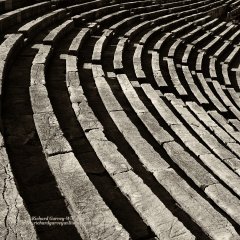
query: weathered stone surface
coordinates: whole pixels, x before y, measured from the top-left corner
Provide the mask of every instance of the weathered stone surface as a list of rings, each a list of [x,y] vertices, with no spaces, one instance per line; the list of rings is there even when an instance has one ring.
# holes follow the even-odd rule
[[[80,86],[80,82],[78,72],[67,72],[66,75],[66,82],[68,87],[76,87]]]
[[[94,79],[98,89],[98,91],[103,102],[106,108],[109,112],[113,111],[117,111],[122,110],[122,108],[121,106],[114,96],[109,85],[106,82],[105,78],[103,77],[98,77]]]
[[[66,72],[76,72],[78,71],[77,64],[78,58],[75,56],[71,55],[67,55],[66,60]]]
[[[188,176],[201,188],[211,185],[218,182],[207,170],[200,165],[196,159],[195,159],[181,147],[178,143],[174,142],[168,142],[170,143],[165,143],[163,146],[166,151],[170,157],[186,174]]]
[[[18,192],[14,179],[7,154],[5,148],[0,147],[0,157],[1,161],[0,170],[0,186],[1,190],[0,199],[0,238],[8,240],[27,239],[38,239],[33,225],[30,217],[25,207],[22,199]]]
[[[216,136],[226,144],[230,143],[234,143],[235,141],[229,134],[220,127],[218,126],[214,127],[211,128],[213,132],[214,132]]]
[[[240,162],[238,158],[231,158],[233,159],[228,159],[224,161],[228,166],[232,169],[239,175],[240,175]]]
[[[79,50],[82,46],[83,42],[87,39],[88,36],[89,38],[90,33],[90,29],[88,28],[82,28],[80,32],[78,34],[73,40],[69,48],[69,53],[76,55],[79,51]]]
[[[143,90],[147,96],[152,102],[154,106],[162,118],[166,121],[169,126],[175,124],[181,124],[181,122],[179,120],[167,106],[163,101],[158,95],[155,91],[150,84],[141,84],[141,86],[143,89]]]
[[[39,137],[44,150],[45,154],[50,155],[58,154],[59,153],[63,153],[71,151],[71,148],[69,144],[63,135],[63,134],[60,128],[57,120],[54,113],[53,112],[50,112],[46,113],[34,114],[34,120]]]
[[[111,112],[110,114],[113,120],[117,126],[119,130],[124,136],[131,146],[136,153],[139,158],[139,159],[145,166],[149,171],[153,171],[157,169],[167,168],[169,166],[153,148],[139,133],[136,127],[129,120],[125,112],[121,111],[114,111],[116,112]]]
[[[220,159],[224,160],[234,158],[235,156],[234,154],[223,146],[215,148],[213,148],[213,151],[218,155]]]
[[[84,131],[87,131],[93,129],[103,129],[102,125],[101,124],[95,116],[93,112],[86,101],[84,101],[79,104],[72,104],[72,106],[79,122],[80,122],[81,126]]]
[[[191,141],[189,141],[185,142],[185,144],[192,152],[198,156],[205,154],[210,154],[210,151],[196,139],[197,140]]]
[[[41,45],[38,52],[35,57],[33,61],[33,65],[36,64],[46,64],[50,56],[52,49],[52,47],[48,45]]]
[[[63,34],[66,34],[66,32],[72,30],[74,26],[73,20],[68,20],[66,21],[62,24],[54,29],[45,37],[43,41],[44,43],[48,43],[52,44],[56,42]]]
[[[120,174],[117,174],[114,178],[118,186],[123,193],[128,196],[129,199],[137,211],[144,220],[151,228],[155,233],[159,239],[179,239],[177,240],[196,239],[183,225],[177,218],[172,215],[172,214],[165,206],[152,192],[143,182],[140,178],[135,175],[132,171],[128,171]]]
[[[240,194],[240,179],[238,175],[236,174],[231,170],[219,159],[212,154],[208,154],[204,155],[201,155],[200,158],[205,165],[215,174],[237,193],[239,196]]]
[[[205,191],[218,205],[219,206],[227,213],[239,224],[240,220],[240,201],[237,197],[233,195],[224,187],[219,183],[206,187]]]
[[[232,143],[228,143],[227,145],[231,150],[233,152],[239,157],[240,157],[240,147],[239,143],[235,143],[231,142]]]
[[[93,147],[98,157],[104,166],[105,168],[111,176],[124,172],[128,171],[132,168],[131,167],[122,155],[117,151],[117,147],[111,142],[106,140],[104,141],[98,140],[92,141],[90,140],[91,144]],[[90,136],[88,134],[88,139],[90,139]]]
[[[167,131],[163,129],[155,118],[148,112],[144,113],[140,113],[139,116],[139,117],[145,125],[149,131],[157,141],[159,144],[163,144],[164,142],[168,142],[173,140],[173,138]]]
[[[72,208],[70,210],[75,224],[83,239],[106,239],[110,240],[115,239],[126,240],[130,238],[127,232],[122,227],[106,205],[78,162],[72,152],[51,157],[47,159],[50,167],[56,179],[59,188]]]
[[[34,64],[31,69],[31,86],[36,85],[45,85],[45,68],[44,64]]]
[[[169,170],[159,171],[154,174],[156,178],[167,190],[181,207],[184,211],[188,213],[191,217],[204,231],[208,235],[213,239],[219,240],[230,239],[240,239],[237,233],[231,224],[219,213],[205,200],[195,191],[181,178],[171,169],[167,169]]]
[[[149,111],[147,109],[135,91],[129,80],[125,74],[119,74],[118,73],[117,78],[123,91],[129,102],[133,108],[134,110],[137,114],[140,113]]]
[[[78,86],[79,87],[69,87],[70,101],[73,103],[80,103],[86,99],[84,95],[82,87]]]
[[[31,86],[29,90],[30,90],[30,94],[32,107],[34,113],[42,113],[51,112],[53,111],[52,106],[48,97],[48,92],[45,86]]]
[[[184,143],[187,142],[196,141],[195,137],[191,134],[187,128],[182,124],[177,124],[179,125],[171,125],[171,128],[175,133]]]

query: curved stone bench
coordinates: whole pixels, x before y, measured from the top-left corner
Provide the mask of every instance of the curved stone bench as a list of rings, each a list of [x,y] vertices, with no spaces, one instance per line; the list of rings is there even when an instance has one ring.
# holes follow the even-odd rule
[[[38,31],[45,28],[45,27],[50,25],[62,19],[66,16],[66,10],[64,9],[59,9],[52,12],[38,18],[37,19],[27,23],[18,30],[18,32],[23,33],[25,37],[26,37],[29,39],[33,37]]]
[[[73,20],[67,20],[62,24],[57,27],[53,30],[43,39],[43,43],[46,44],[53,45],[57,42],[55,41],[59,41],[61,37],[62,37],[68,32],[72,30],[74,26]]]
[[[2,123],[2,117],[0,114],[0,149],[1,169],[0,167],[1,175],[1,187],[0,208],[1,216],[0,226],[1,230],[0,237],[3,239],[37,239],[35,229],[27,210],[17,188],[17,185],[14,178],[4,142],[2,132],[3,134]],[[0,67],[0,102],[2,99],[2,86],[5,79],[5,75],[9,64],[11,63],[12,59],[21,48],[23,45],[23,34],[13,34],[8,36],[4,42],[0,46]],[[1,101],[0,104],[1,107]]]
[[[76,70],[74,84],[68,81],[68,88],[70,96],[76,116],[85,133],[85,134],[100,160],[123,194],[127,196],[129,200],[136,210],[144,220],[151,228],[158,237],[167,236],[170,240],[176,231],[181,231],[183,239],[195,239],[188,230],[184,228],[181,222],[177,221],[172,233],[169,233],[169,226],[165,221],[167,218],[171,222],[174,218],[172,214],[151,191],[131,169],[131,167],[124,158],[117,150],[117,147],[105,137],[103,127],[89,106],[83,92],[77,71]],[[78,103],[73,99],[76,99],[74,93],[77,90],[80,95],[78,98],[82,100]],[[143,200],[140,202],[137,200],[139,197]],[[150,200],[152,204],[147,206],[147,205]],[[164,217],[159,218],[160,214]],[[138,198],[135,197],[137,192]],[[90,129],[92,125],[94,128]]]
[[[16,24],[23,22],[23,21],[40,15],[49,11],[49,9],[51,6],[50,2],[46,2],[39,3],[25,7],[14,10],[1,15],[0,16],[0,33],[2,33],[9,29],[8,28],[13,26]]]
[[[215,95],[212,91],[208,85],[206,80],[202,73],[197,73],[197,78],[203,89],[205,93],[208,97],[209,99],[217,109],[221,112],[227,112],[227,110]]]
[[[193,80],[192,74],[189,69],[188,66],[182,66],[182,70],[186,81],[192,93],[196,99],[198,103],[199,102],[202,106],[202,104],[207,104],[209,103],[195,83],[194,78]]]
[[[95,238],[100,236],[105,239],[110,239],[113,237],[120,239],[130,239],[127,233],[121,226],[113,215],[111,211],[106,205],[91,182],[75,157],[69,144],[65,138],[59,125],[56,117],[53,111],[51,103],[48,97],[48,91],[42,81],[36,82],[35,79],[35,75],[31,75],[31,80],[30,93],[36,128],[48,163],[51,170],[56,179],[59,188],[69,204],[69,211],[71,212],[76,227],[83,238]],[[39,75],[45,76],[45,73],[44,73],[51,48],[47,46],[42,45],[34,59],[32,69],[35,64],[44,64],[44,68],[41,68]],[[78,199],[82,199],[80,204]],[[43,58],[42,53],[46,56]]]

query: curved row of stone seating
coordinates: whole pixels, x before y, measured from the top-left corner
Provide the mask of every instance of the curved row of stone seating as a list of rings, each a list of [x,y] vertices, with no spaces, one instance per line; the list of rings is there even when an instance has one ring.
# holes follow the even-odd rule
[[[103,46],[103,43],[102,42],[105,39],[105,37],[100,40],[100,46]],[[99,50],[99,47],[96,47],[97,50],[98,52],[102,52]],[[98,60],[99,60],[99,57]],[[97,72],[99,72],[97,71]],[[98,74],[98,73],[97,74]]]
[[[113,100],[112,99],[112,101],[113,101]],[[111,113],[110,112],[110,114],[111,114]]]
[[[217,92],[218,92],[220,96],[221,96],[221,93],[219,93],[219,91],[217,91],[217,90],[221,89],[219,87],[219,85],[217,89],[216,87],[216,81],[213,82],[214,88],[215,88]],[[225,98],[223,98],[227,103],[228,102],[229,105],[229,101],[226,97],[226,95]],[[188,75],[192,74],[188,71],[188,74],[186,75]],[[224,34],[227,32],[225,29]],[[192,81],[190,77],[190,81],[187,82],[190,82]],[[179,43],[179,41],[174,42],[177,43]],[[199,56],[201,56],[200,53]],[[223,97],[224,97],[224,95],[223,95],[222,96]],[[173,55],[172,53],[171,56]],[[185,61],[186,63],[186,58]],[[198,69],[199,70],[202,68]],[[177,79],[177,74],[176,77]],[[172,46],[174,46],[173,44]],[[222,91],[222,95],[223,93]],[[212,93],[211,95],[213,95]],[[186,70],[186,67],[185,68]]]
[[[3,137],[3,132],[2,119],[0,114],[0,147],[1,169],[1,197],[0,201],[1,211],[1,218],[2,220],[0,224],[1,228],[1,232],[0,237],[3,239],[17,239],[21,238],[30,239],[37,239],[34,227],[31,221],[31,218],[26,209],[24,205],[23,200],[20,195],[17,188],[12,171],[6,148]],[[2,99],[2,85],[7,69],[10,65],[12,60],[11,60],[16,54],[23,44],[23,34],[13,34],[8,36],[4,42],[0,46],[1,59],[0,60],[1,71],[0,80],[0,99]]]
[[[81,85],[76,64],[77,63],[76,56],[74,61],[66,64],[66,68],[67,84],[70,97],[75,114],[88,139],[99,158],[102,163],[124,195],[128,196],[131,203],[139,214],[159,238],[169,236],[169,227],[165,220],[173,221],[174,217],[168,209],[162,204],[145,184],[143,184],[141,179],[133,172],[131,167],[124,158],[117,150],[117,146],[107,139],[104,133],[104,128],[94,114],[92,110],[89,106],[87,100],[84,95]],[[173,232],[181,230],[183,239],[192,239],[193,237],[188,231],[187,229],[184,229],[181,222],[177,222],[176,226],[174,227]],[[137,190],[140,198],[145,200],[137,204],[134,194]],[[101,69],[95,69],[96,74],[100,74]],[[93,61],[99,60],[94,56],[92,56]],[[152,202],[151,206],[147,206],[148,201]],[[72,67],[70,71],[68,71],[70,63]],[[67,62],[71,55],[65,59]],[[103,36],[107,36],[106,31]],[[100,37],[100,43],[103,41]],[[103,76],[99,75],[97,76],[100,78]],[[158,218],[160,214],[162,217]]]
[[[161,4],[161,16],[157,17],[157,12],[147,12],[149,8],[137,10],[139,15],[129,16],[133,8],[145,3],[140,2],[119,4],[113,2],[107,7],[102,3],[94,9],[92,3],[86,3],[88,9],[82,9],[82,3],[72,7],[58,9],[26,24],[19,29],[21,40],[20,46],[31,42],[39,31],[43,31],[42,44],[37,45],[38,52],[32,61],[30,95],[34,121],[46,160],[67,203],[68,210],[72,214],[74,223],[82,238],[121,239],[130,239],[129,234],[122,226],[101,197],[82,167],[59,124],[51,98],[48,93],[48,62],[51,58],[51,52],[61,46],[60,39],[68,33],[79,30],[79,19],[83,19],[80,30],[69,46],[68,55],[64,56],[66,60],[66,81],[71,103],[77,119],[87,139],[100,161],[119,189],[157,238],[172,239],[178,234],[178,239],[194,239],[199,237],[190,225],[196,223],[205,239],[240,238],[234,228],[239,224],[238,207],[239,209],[239,179],[238,150],[239,142],[238,131],[230,131],[231,125],[218,113],[211,118],[214,112],[207,112],[191,101],[184,103],[173,95],[154,90],[149,83],[141,83],[142,79],[148,79],[148,73],[142,61],[150,43],[161,31],[165,34],[151,53],[154,77],[159,88],[164,87],[169,90],[170,82],[161,71],[159,54],[161,46],[166,44],[170,47],[165,59],[176,90],[185,99],[190,95],[194,95],[198,102],[206,106],[210,99],[220,111],[225,112],[222,102],[237,116],[239,111],[236,107],[238,99],[234,90],[227,87],[225,92],[216,80],[206,82],[205,75],[201,73],[203,67],[199,68],[196,75],[202,86],[201,90],[187,65],[192,47],[181,65],[176,65],[175,61],[177,53],[187,39],[194,38],[200,28],[196,31],[193,26],[207,22],[210,17],[203,17],[206,12],[223,2],[208,4],[209,0],[196,2],[186,1],[190,9],[186,9],[179,1],[171,3],[174,7],[169,15],[165,9],[170,3]],[[92,74],[91,82],[95,85],[102,103],[117,129],[117,135],[122,135],[146,170],[154,176],[154,180],[170,194],[190,220],[180,220],[162,197],[156,196],[154,191],[135,171],[122,154],[116,141],[111,141],[106,133],[106,125],[99,120],[91,107],[91,101],[84,94],[86,90],[81,84],[77,57],[91,36],[95,39],[90,58]],[[143,123],[147,130],[141,130],[129,117],[129,113],[112,91],[110,78],[115,80],[131,106],[131,113]],[[153,114],[134,88],[126,72],[134,70],[139,83],[138,88],[155,110]],[[117,42],[116,50],[111,52],[113,63],[112,72],[105,71],[105,50],[112,40]],[[134,68],[129,70],[123,52],[127,49],[134,49],[132,45],[135,39],[139,39],[132,58]],[[5,85],[7,85],[8,71],[4,70],[8,65],[3,58],[1,66]],[[200,49],[207,51],[216,44],[220,37],[217,37]],[[237,53],[237,47],[228,56],[225,65],[229,66]],[[228,25],[218,34],[222,37],[236,26]],[[212,75],[217,79],[216,62],[212,60]],[[150,143],[155,138],[161,149],[157,151]],[[224,23],[216,25],[213,19],[214,32],[223,27]],[[150,133],[151,141],[142,135],[144,131]],[[199,15],[193,8],[206,4],[204,8],[199,7]],[[212,119],[221,119],[221,128]],[[156,26],[162,21],[171,21],[160,27]],[[179,68],[185,78],[179,81]],[[202,51],[199,60],[201,66],[204,61]],[[175,21],[174,16],[178,11],[183,11]],[[229,94],[236,100],[233,105],[229,98]],[[158,151],[165,151],[167,160]],[[76,12],[80,9],[80,15],[75,17]],[[58,26],[50,31],[52,24]],[[165,122],[164,127],[160,126],[160,121]],[[182,174],[178,175],[178,169],[183,170]],[[222,95],[227,91],[231,91],[226,96]],[[186,126],[193,128],[190,133]],[[185,20],[193,21],[186,24]],[[30,49],[32,44],[25,46]],[[94,36],[95,32],[101,36]],[[189,88],[193,94],[188,93]],[[170,43],[164,43],[170,39]],[[188,86],[185,90],[185,82]],[[223,96],[223,100],[217,100]]]
[[[14,10],[1,15],[0,16],[0,34],[2,34],[11,27],[15,25],[16,24],[18,24],[27,20],[43,14],[44,13],[49,11],[51,7],[51,6],[50,2],[44,1],[46,2],[39,3],[25,7]]]
[[[90,192],[91,196],[85,194],[85,198],[88,198],[86,206],[90,198],[93,199],[95,205],[98,201],[100,205],[104,205],[94,191],[94,189],[84,173],[82,169],[77,164],[75,158],[71,152],[68,144],[64,139],[60,129],[57,124],[57,121],[51,108],[51,105],[47,98],[47,93],[44,87],[45,82],[44,79],[44,65],[50,48],[42,46],[34,60],[31,73],[33,87],[30,88],[34,113],[34,117],[39,136],[43,146],[44,151],[48,159],[52,165],[50,166],[53,172],[54,172],[60,188],[66,188],[65,191],[68,191],[67,195],[71,198],[72,194],[69,191],[69,188],[63,185],[61,176],[64,176],[59,164],[54,161],[59,161],[58,157],[60,157],[61,163],[59,163],[64,165],[67,160],[71,159],[71,165],[74,165],[73,168],[76,173],[81,176],[79,183],[85,186],[89,185]],[[31,22],[20,28],[20,32],[25,32],[25,38],[33,37],[33,31],[40,28],[42,29],[58,20],[58,18],[64,17],[65,11],[60,9],[53,13],[40,17],[37,21]],[[16,225],[16,238],[21,230],[21,236],[28,238],[33,238],[27,236],[34,234],[33,230],[30,230],[31,223],[29,223],[30,220],[25,212],[25,208],[21,209],[19,206],[19,216],[26,215],[26,226],[24,224]],[[72,26],[71,21],[68,21],[48,34],[45,39],[45,43],[56,41],[57,39],[67,27]],[[90,223],[85,220],[89,220],[89,211],[86,219],[83,221],[86,225],[91,224],[85,228],[88,229],[84,234],[81,224],[75,224],[80,228],[82,236],[88,235],[88,230],[94,235],[97,226],[101,223],[97,221],[97,225],[91,227],[92,221]],[[102,224],[106,227],[106,221],[117,226],[110,214],[110,215],[106,217],[105,221],[100,220]],[[19,205],[21,204],[21,200],[17,194],[13,202]],[[46,124],[49,124],[50,129],[53,128],[55,132],[50,133],[48,130],[46,133]],[[74,215],[79,212],[74,208],[75,204],[70,198],[71,206],[75,210],[73,214]],[[3,59],[1,66],[3,68],[2,73],[5,73],[6,64]],[[12,222],[5,226],[8,232],[7,236],[12,237],[11,233],[8,229]],[[12,197],[10,194],[9,199],[5,200],[12,212],[15,206],[11,206],[7,201]],[[79,178],[75,178],[70,181],[72,188],[74,185]],[[8,53],[4,47],[2,53],[3,53],[2,58]],[[125,239],[127,235],[123,231],[121,236]],[[12,219],[9,211],[6,219]],[[63,144],[60,147],[58,144],[61,139]],[[9,184],[6,179],[6,187],[8,187],[10,183]],[[117,227],[117,231],[121,231],[121,227]],[[28,230],[25,234],[25,228],[27,225]],[[20,35],[22,42],[23,40],[23,35]],[[96,212],[93,213],[97,220]],[[118,234],[115,229],[113,234]],[[63,169],[68,172],[71,169]],[[48,109],[51,112],[44,112]],[[145,194],[147,190],[143,188]],[[103,233],[108,235],[108,231]],[[13,187],[14,195],[16,192]],[[9,49],[13,51],[14,47]],[[103,210],[104,206],[99,208]],[[5,171],[8,172],[7,166]],[[78,222],[79,218],[74,221]],[[10,36],[10,44],[12,42]],[[42,99],[42,103],[38,101]],[[53,141],[57,138],[57,142]],[[10,176],[11,172],[7,175]],[[59,155],[56,155],[59,151]],[[59,177],[57,175],[61,173]]]
[[[131,142],[131,138],[128,134],[129,130],[131,132],[131,136],[133,131],[136,132],[134,135],[136,136],[137,132],[127,118],[127,116],[124,112],[124,111],[119,104],[112,93],[109,87],[107,87],[105,78],[101,68],[100,65],[93,65],[92,67],[94,80],[97,87],[102,100],[103,101],[106,108],[113,120],[118,127],[119,131],[125,136],[125,138],[133,148],[137,152],[138,151],[135,146],[136,142]],[[147,168],[150,172],[151,171],[147,164],[150,164],[147,162],[143,162],[144,166],[145,164]],[[129,85],[128,87],[124,86],[124,89],[126,89],[125,94],[127,94],[128,89],[129,91]],[[136,104],[137,98],[133,97],[135,101],[132,105]],[[123,75],[117,75],[118,78],[118,76],[122,76],[120,81],[124,79]],[[140,105],[138,103],[138,109],[135,111],[139,111],[139,109]],[[127,129],[125,130],[124,126],[127,126]],[[144,113],[142,109],[140,113]],[[161,143],[165,142],[163,141],[165,140],[161,139],[163,142],[159,142]],[[167,135],[165,134],[161,134],[165,136]],[[139,157],[139,158],[141,162],[141,158]],[[129,94],[132,96],[133,92],[132,94]],[[154,170],[152,170],[153,172],[154,174]],[[102,46],[104,46],[103,43]],[[108,93],[105,92],[108,91]]]
[[[108,208],[100,197],[93,185],[89,180],[86,174],[75,157],[69,144],[63,135],[54,112],[48,96],[48,92],[46,87],[45,72],[50,55],[52,49],[51,45],[42,45],[39,49],[38,54],[35,56],[31,70],[31,79],[30,94],[35,124],[48,164],[55,177],[57,184],[69,205],[69,209],[73,217],[75,224],[81,235],[84,238],[91,235],[91,238],[97,238],[98,234],[104,229],[104,233],[100,236],[105,239],[112,239],[112,237],[120,239],[124,239],[128,238],[128,235],[111,213],[110,209]],[[100,211],[97,211],[92,208],[93,204]],[[78,204],[79,197],[81,200],[81,205]],[[84,209],[84,213],[82,213],[83,207]],[[82,189],[80,193],[79,189]]]

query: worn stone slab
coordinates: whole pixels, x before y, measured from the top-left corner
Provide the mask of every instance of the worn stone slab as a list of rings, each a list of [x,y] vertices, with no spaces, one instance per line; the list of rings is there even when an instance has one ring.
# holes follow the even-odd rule
[[[168,165],[161,157],[146,140],[142,137],[133,123],[131,122],[130,121],[125,112],[121,111],[114,111],[116,112],[111,112],[110,115],[117,126],[120,132],[122,133],[126,140],[131,146],[139,158],[139,160],[149,169],[153,169],[151,170],[157,169],[166,168],[169,166]]]
[[[233,104],[223,90],[222,86],[220,84],[217,80],[213,80],[212,82],[215,89],[218,95],[222,100],[224,104],[228,107],[233,106]],[[225,85],[224,86],[225,88]]]
[[[216,65],[216,63],[217,59],[215,58],[210,58],[210,63],[209,67],[210,77],[213,78],[217,78]],[[219,54],[219,52],[216,53]]]
[[[115,145],[111,142],[106,139],[104,140],[106,141],[98,140],[90,140],[89,134],[86,134],[91,143],[92,146],[101,162],[107,171],[111,176],[121,173],[129,171],[131,167],[126,160],[118,151],[116,145]],[[91,130],[94,131],[96,130]]]
[[[204,164],[215,174],[231,188],[239,195],[240,193],[240,179],[238,175],[224,164],[223,162],[212,154],[204,154],[206,155],[202,155],[199,157]]]
[[[174,107],[178,112],[184,119],[189,125],[193,125],[198,127],[202,129],[203,131],[205,128],[196,118],[188,109],[186,106],[181,106],[173,104],[176,102],[172,101],[171,102]]]
[[[240,175],[240,162],[238,158],[231,158],[233,159],[228,159],[224,161],[229,167],[239,175]]]
[[[48,92],[45,86],[38,86],[34,85],[36,86],[31,86],[29,90],[30,91],[30,95],[32,108],[34,113],[40,113],[51,112],[53,111],[52,106],[48,97]]]
[[[190,44],[188,44],[185,50],[183,55],[182,60],[183,63],[187,63],[188,61],[188,59],[192,49],[194,48],[194,46]]]
[[[239,92],[236,92],[234,88],[227,87],[226,89],[227,91],[230,95],[233,100],[236,104],[238,107],[240,104],[240,97]]]
[[[148,110],[141,100],[140,99],[133,87],[130,81],[127,76],[128,75],[122,74],[117,74],[117,79],[125,96],[126,96],[130,104],[134,110],[137,114],[144,112],[148,112]]]
[[[80,50],[82,46],[82,45],[87,38],[89,37],[90,33],[90,29],[88,28],[82,28],[81,30],[73,40],[69,48],[69,53],[74,55],[76,56]]]
[[[77,72],[78,70],[77,66],[78,58],[75,56],[71,55],[67,55],[66,58],[66,70],[67,74],[69,72]]]
[[[167,62],[168,68],[172,83],[173,83],[173,85],[181,84],[180,79],[179,81],[179,77],[177,73],[174,61],[175,60],[171,58],[167,58],[165,59]]]
[[[190,109],[197,117],[200,121],[208,127],[218,127],[217,123],[212,119],[204,109],[203,107],[194,102],[186,102],[186,104]]]
[[[141,120],[145,125],[154,138],[156,139],[159,144],[163,144],[164,142],[168,142],[173,140],[173,138],[167,131],[162,128],[158,122],[151,114],[152,113],[147,112],[145,113],[141,113],[140,112],[139,117]]]
[[[146,76],[143,70],[142,65],[142,59],[143,45],[140,45],[138,44],[135,50],[133,57],[133,65],[136,77],[141,79],[142,78],[146,78]]]
[[[70,205],[69,209],[73,218],[75,225],[83,239],[105,239],[110,240],[114,239],[127,240],[130,238],[128,234],[119,223],[105,203],[91,182],[75,157],[72,152],[51,157],[47,159],[49,165],[55,177],[60,190]]]
[[[205,53],[206,52],[200,52],[198,55],[196,62],[196,71],[201,71],[202,69],[202,64]]]
[[[230,119],[228,120],[230,124],[231,123],[239,132],[240,130],[240,121],[237,119]]]
[[[240,147],[239,143],[236,143],[231,142],[227,143],[227,145],[233,153],[235,153],[239,158],[240,156]]]
[[[153,50],[152,55],[151,64],[153,72],[153,75],[156,82],[159,88],[160,87],[164,87],[168,86],[162,74],[159,63],[160,60],[159,53],[158,53],[154,51]]]
[[[70,96],[70,101],[73,103],[80,103],[85,100],[86,100],[85,96],[84,95],[83,90],[81,86],[76,87],[72,87],[72,86],[68,88]]]
[[[79,87],[80,85],[80,81],[78,72],[74,71],[75,72],[66,72],[66,81],[67,87]]]
[[[104,45],[106,44],[107,38],[106,36],[101,36],[98,40],[94,46],[94,47],[92,55],[92,61],[96,62],[101,61],[103,49]]]
[[[85,132],[90,130],[91,129],[103,129],[103,127],[96,117],[95,116],[93,112],[88,105],[89,104],[85,101],[84,101],[79,104],[72,104],[73,109],[76,115],[78,120],[80,123],[82,128]]]
[[[174,43],[172,46],[171,44],[171,46],[168,53],[168,57],[174,57],[176,50],[182,42],[182,40],[181,39],[177,39]]]
[[[171,169],[167,169],[169,170],[160,171],[154,174],[156,178],[171,195],[180,206],[203,230],[203,231],[213,239],[219,240],[220,239],[238,239],[240,238],[235,230],[231,224],[204,199],[194,190],[180,177]]]
[[[151,101],[158,112],[162,118],[166,121],[168,125],[181,124],[180,120],[177,118],[169,108],[158,95],[155,91],[150,84],[141,84],[141,86],[143,90],[147,96]]]
[[[229,77],[228,68],[229,67],[228,64],[222,64],[222,73],[225,85],[231,85],[231,82]]]
[[[227,112],[227,110],[219,100],[214,94],[208,85],[205,78],[204,77],[202,73],[197,73],[197,75],[198,79],[204,90],[204,91],[211,101],[220,112]]]
[[[219,183],[218,183],[207,187],[205,190],[206,194],[212,198],[218,205],[219,206],[233,219],[234,219],[235,222],[239,224],[240,220],[240,206],[239,199],[228,191],[224,186]]]
[[[104,105],[109,112],[114,111],[118,111],[123,109],[113,94],[111,89],[109,85],[107,83],[105,78],[103,77],[95,77],[94,79],[99,93],[102,100],[104,104]]]
[[[176,125],[171,125],[171,128],[175,133],[181,140],[184,143],[191,141],[195,141],[195,138],[183,124],[180,124]]]
[[[224,147],[223,146],[221,147],[213,148],[213,150],[219,158],[223,160],[230,159],[236,157],[233,153]]]
[[[68,142],[63,135],[55,115],[53,112],[47,112],[49,113],[44,113],[34,114],[34,120],[38,135],[42,145],[44,151],[46,155],[53,155],[61,153],[70,152],[71,148]]]
[[[163,146],[167,153],[170,157],[186,174],[188,176],[194,181],[197,186],[201,188],[205,188],[205,187],[213,184],[218,182],[209,172],[198,163],[197,159],[195,159],[187,152],[176,142],[174,141],[175,142],[164,143],[164,145]]]
[[[100,77],[104,77],[105,75],[104,71],[103,70],[102,65],[92,64],[92,69],[93,77],[95,78]]]
[[[211,127],[211,129],[216,136],[222,141],[226,144],[230,143],[234,143],[235,141],[227,132],[220,127],[218,126],[214,127]]]
[[[166,32],[168,33],[165,33],[163,37],[160,39],[158,41],[155,45],[154,48],[154,50],[160,50],[160,49],[165,42],[165,41],[172,36],[172,33]]]
[[[166,93],[165,92],[164,97],[166,97],[167,100],[171,102],[171,104],[175,107],[180,106],[184,107],[182,106],[185,106],[185,104],[182,99],[178,98],[176,98],[176,96],[174,94],[170,93]]]
[[[36,85],[44,85],[46,84],[45,79],[45,65],[43,64],[34,64],[33,66],[32,64],[31,71],[31,86]]]
[[[132,171],[128,171],[121,174],[117,174],[114,178],[118,186],[123,193],[128,196],[129,199],[139,214],[147,224],[148,224],[159,239],[179,239],[177,240],[196,239],[183,225],[177,218],[172,215],[172,214],[165,206],[152,192],[143,182],[140,178],[135,175]]]
[[[199,156],[205,154],[210,154],[210,151],[202,144],[196,139],[194,140],[193,140],[185,142],[186,147],[187,147],[197,156]]]
[[[73,29],[74,25],[73,20],[67,20],[62,24],[52,30],[43,40],[44,43],[47,44],[53,44],[60,39],[61,35],[62,36],[72,29]]]
[[[220,125],[229,133],[232,135],[232,134],[234,131],[234,129],[228,122],[224,117],[215,110],[211,111],[208,111],[208,114]]]
[[[123,55],[124,49],[127,43],[128,39],[129,38],[123,38],[118,42],[114,55],[114,59],[113,61],[114,69],[122,69],[123,67]]]
[[[46,64],[51,54],[52,48],[50,45],[41,45],[38,52],[35,57],[33,61],[33,65],[36,64]]]
[[[7,154],[5,148],[0,147],[0,157],[1,161],[0,170],[0,186],[1,190],[0,199],[0,219],[1,217],[0,226],[0,238],[8,240],[17,239],[30,239],[37,240],[38,238],[36,234],[35,229],[31,221],[31,218],[24,205],[23,200],[19,194],[16,185],[12,172]]]

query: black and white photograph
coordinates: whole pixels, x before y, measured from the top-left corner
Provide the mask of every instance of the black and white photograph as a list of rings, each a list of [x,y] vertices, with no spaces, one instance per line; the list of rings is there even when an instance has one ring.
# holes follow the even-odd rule
[[[0,0],[0,240],[240,240],[240,0]]]

